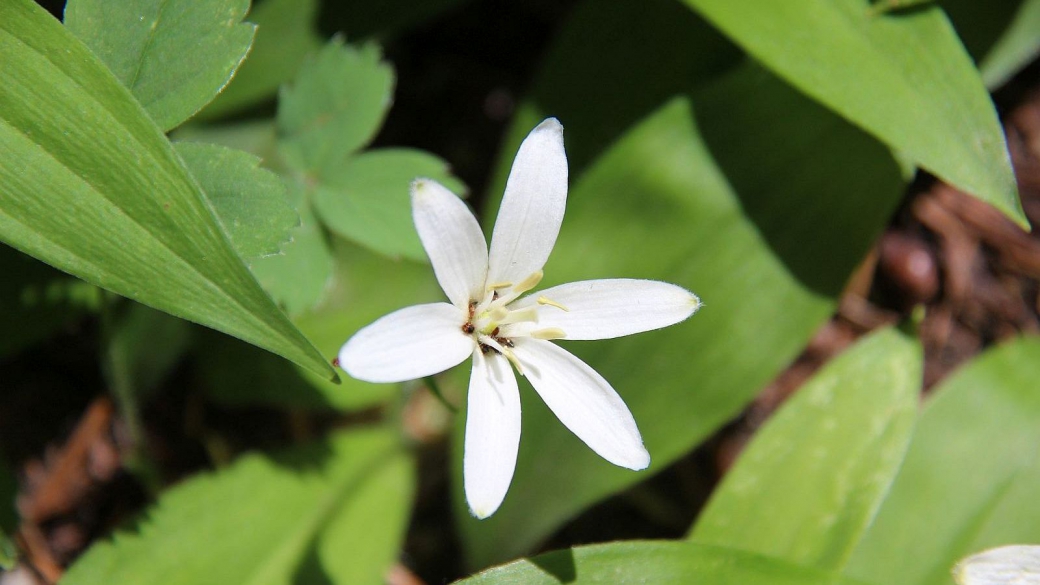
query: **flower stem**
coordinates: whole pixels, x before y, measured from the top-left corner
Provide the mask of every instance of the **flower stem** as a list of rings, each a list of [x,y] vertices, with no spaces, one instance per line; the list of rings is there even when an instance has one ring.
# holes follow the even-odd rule
[[[450,412],[457,414],[458,412],[458,408],[452,404],[445,398],[440,389],[438,384],[433,376],[426,376],[424,381],[431,392]]]

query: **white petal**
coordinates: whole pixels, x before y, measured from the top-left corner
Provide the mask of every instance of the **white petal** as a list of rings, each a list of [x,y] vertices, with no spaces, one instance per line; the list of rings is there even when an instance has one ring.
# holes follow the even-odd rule
[[[418,233],[439,282],[446,295],[456,306],[465,309],[471,299],[482,299],[488,262],[486,242],[477,220],[462,200],[438,183],[430,179],[417,179],[411,186],[413,218]]]
[[[537,292],[513,303],[511,309],[538,306],[538,322],[533,324],[522,324],[528,329],[560,328],[564,331],[568,340],[608,339],[661,328],[683,321],[692,315],[701,305],[697,296],[678,286],[658,281],[630,279],[607,279],[569,283]],[[563,305],[567,310],[549,304],[538,304],[539,298]],[[506,335],[520,333],[519,327],[515,332],[509,331]]]
[[[341,347],[338,357],[340,365],[352,377],[366,381],[380,383],[398,382],[420,378],[444,371],[462,362],[474,349],[473,339],[461,330],[465,317],[457,307],[446,303],[435,303],[408,307],[389,314],[361,329]]]
[[[568,169],[563,143],[562,126],[555,118],[549,118],[534,128],[520,146],[508,178],[502,202],[493,233],[490,251],[489,282],[518,282],[543,267],[556,241],[564,215],[567,191]]]
[[[960,561],[954,569],[955,580],[961,585],[973,585],[1040,584],[1040,546],[1030,545],[1012,545],[992,549],[970,556]]]
[[[467,502],[473,515],[482,520],[496,511],[506,495],[514,473],[521,431],[521,404],[516,380],[507,360],[497,353],[483,354],[478,348],[474,353],[474,359],[469,388],[464,449],[464,483]]]
[[[634,470],[646,469],[650,461],[634,419],[626,405],[605,379],[589,366],[570,353],[550,342],[529,338],[514,339],[514,353],[524,367],[524,373],[543,400],[561,421],[595,452],[611,463]]]

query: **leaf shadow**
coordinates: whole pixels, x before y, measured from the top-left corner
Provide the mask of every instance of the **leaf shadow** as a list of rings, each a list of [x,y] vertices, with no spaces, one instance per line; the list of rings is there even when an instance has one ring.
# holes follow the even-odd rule
[[[537,556],[527,559],[532,563],[553,577],[561,584],[573,583],[577,580],[577,575],[573,549],[568,548]]]
[[[798,281],[821,296],[837,297],[853,269],[860,262],[898,204],[904,187],[901,173],[889,150],[881,143],[808,98],[756,64],[749,62],[710,85],[692,94],[695,123],[708,150],[736,194],[743,211],[776,256]]]

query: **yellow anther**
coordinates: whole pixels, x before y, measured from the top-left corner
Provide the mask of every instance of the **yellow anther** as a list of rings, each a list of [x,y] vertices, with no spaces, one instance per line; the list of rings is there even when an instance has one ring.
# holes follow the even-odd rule
[[[522,376],[526,376],[525,375],[523,368],[520,362],[513,352],[507,347],[502,347],[501,353],[510,361],[517,371],[518,374]]]
[[[561,328],[545,328],[530,332],[530,337],[537,339],[549,340],[566,338],[566,334]]]
[[[569,313],[569,309],[565,306],[544,296],[539,296],[537,299],[537,303],[541,305],[546,305],[554,307]]]
[[[514,293],[518,295],[530,290],[537,286],[543,277],[543,271],[538,270],[525,278],[513,287]]]
[[[513,282],[503,281],[502,282],[492,283],[487,285],[485,289],[489,292],[499,289],[509,288],[513,286]]]

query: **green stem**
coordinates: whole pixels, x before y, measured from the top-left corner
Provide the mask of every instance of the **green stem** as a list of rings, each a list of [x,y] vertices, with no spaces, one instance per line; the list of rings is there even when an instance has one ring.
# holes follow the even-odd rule
[[[423,379],[431,392],[450,412],[457,414],[458,412],[458,408],[452,404],[445,398],[440,389],[438,384],[433,376],[428,376]]]

